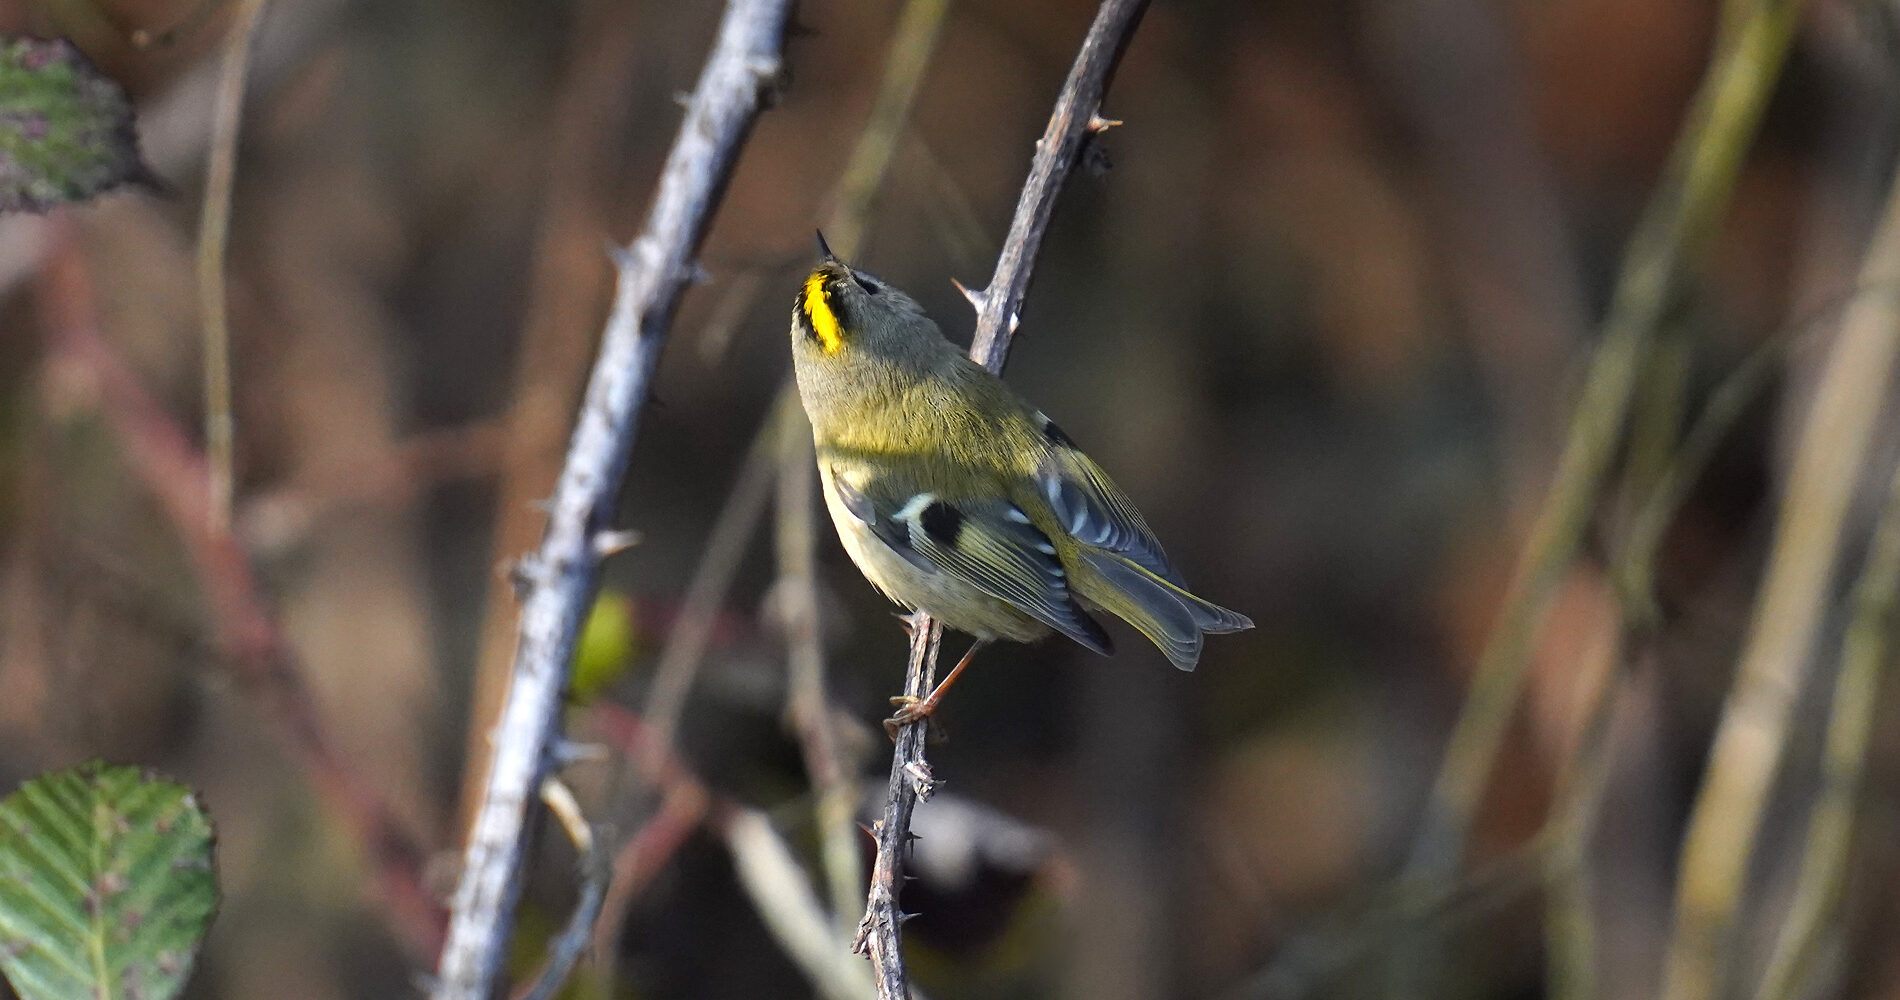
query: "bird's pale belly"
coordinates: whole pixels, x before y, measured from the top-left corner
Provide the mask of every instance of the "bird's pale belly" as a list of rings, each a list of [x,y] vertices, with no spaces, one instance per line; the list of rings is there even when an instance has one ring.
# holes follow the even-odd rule
[[[1003,638],[1024,643],[1048,637],[1053,630],[1008,603],[946,573],[925,570],[893,550],[861,523],[842,505],[828,475],[821,475],[826,505],[846,552],[868,580],[893,601],[908,608],[925,611],[951,629],[982,638]]]

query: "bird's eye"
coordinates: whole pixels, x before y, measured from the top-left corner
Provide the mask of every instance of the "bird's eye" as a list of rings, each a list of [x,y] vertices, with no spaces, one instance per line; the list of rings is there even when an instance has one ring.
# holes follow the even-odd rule
[[[853,273],[853,280],[867,293],[871,295],[876,295],[880,293],[881,289],[876,282]]]

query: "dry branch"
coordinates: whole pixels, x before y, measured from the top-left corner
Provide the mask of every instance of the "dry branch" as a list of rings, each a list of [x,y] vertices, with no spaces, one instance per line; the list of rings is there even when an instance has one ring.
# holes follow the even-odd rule
[[[606,191],[636,92],[639,43],[645,38],[642,6],[605,0],[586,0],[572,5],[571,54],[548,109],[549,126],[543,138],[528,139],[542,147],[542,200],[527,277],[522,325],[503,425],[503,449],[495,486],[495,517],[488,540],[490,563],[502,563],[535,546],[545,523],[536,505],[557,474],[576,396],[592,360],[599,305],[610,290],[611,269],[601,267],[600,250],[616,207]],[[517,598],[504,574],[492,574],[486,590],[464,742],[466,761],[480,765],[488,751],[487,728],[499,715],[515,653]],[[487,778],[482,765],[464,769],[456,814],[458,826],[472,818]],[[629,221],[640,206],[624,206]]]
[[[210,498],[208,512],[215,528],[230,529],[234,488],[234,426],[231,379],[231,348],[227,314],[226,257],[239,131],[251,46],[267,0],[242,0],[228,32],[221,57],[197,250],[198,290],[201,310],[204,377],[205,432]]]
[[[669,747],[711,636],[713,624],[768,503],[777,473],[802,460],[807,478],[812,462],[810,438],[795,385],[788,375],[768,408],[733,487],[715,520],[700,561],[690,579],[679,616],[660,652],[645,705],[646,723],[653,731],[648,748]],[[868,224],[872,206],[892,161],[947,12],[948,0],[907,0],[893,34],[879,91],[868,119],[832,193],[824,229],[844,256],[854,256]],[[848,881],[853,901],[861,890],[855,820],[856,792],[850,781],[820,779],[821,826],[833,832],[827,839],[826,870],[835,896]],[[624,844],[615,864],[616,874],[595,938],[596,951],[607,970],[636,885],[622,874],[645,871],[644,846],[635,837]],[[631,795],[615,792],[614,815],[629,812]],[[844,774],[835,764],[821,763],[813,772]],[[820,720],[820,712],[789,707],[794,714]],[[782,453],[787,443],[797,443],[798,460]],[[833,751],[820,751],[818,761],[836,760]],[[652,771],[655,761],[635,760],[641,768]],[[808,695],[803,700],[808,707],[821,701]],[[808,596],[794,601],[815,608]],[[818,694],[823,694],[822,671],[818,672]],[[822,735],[818,742],[836,743]]]
[[[1816,636],[1831,595],[1849,508],[1866,467],[1889,378],[1900,355],[1900,329],[1890,295],[1857,296],[1842,320],[1842,329],[1805,418],[1776,526],[1775,538],[1733,687],[1728,695],[1684,843],[1677,888],[1675,926],[1665,969],[1665,1000],[1702,1000],[1723,994],[1731,934],[1767,801],[1789,736],[1792,715],[1803,689]],[[1891,194],[1860,274],[1859,288],[1886,288],[1900,278],[1900,196]]]
[[[1891,668],[1893,614],[1900,585],[1900,474],[1893,475],[1868,559],[1856,584],[1824,741],[1821,787],[1808,824],[1799,875],[1788,914],[1770,958],[1756,1000],[1792,1000],[1813,993],[1808,978],[1830,932],[1838,928],[1839,904],[1847,889],[1851,845],[1868,765],[1883,675]],[[1888,299],[1889,326],[1900,327],[1900,303]]]
[[[1770,0],[1756,8],[1732,44],[1719,46],[1667,165],[1663,179],[1632,236],[1558,466],[1520,560],[1500,617],[1490,636],[1449,741],[1405,874],[1408,879],[1446,878],[1462,863],[1465,837],[1501,748],[1548,601],[1576,554],[1620,443],[1636,384],[1654,334],[1727,203],[1788,48],[1801,0]]]
[[[996,269],[984,291],[968,293],[980,312],[970,356],[996,373],[1001,371],[1032,274],[1034,262],[1063,184],[1081,157],[1089,138],[1110,124],[1098,114],[1108,81],[1147,4],[1145,0],[1105,0],[1100,7],[1063,87],[1035,155]],[[898,729],[883,814],[876,830],[877,850],[865,914],[859,928],[858,949],[868,954],[874,966],[880,1000],[905,1000],[909,995],[900,942],[898,899],[903,877],[903,853],[910,839],[910,820],[918,799],[929,795],[933,780],[923,752],[927,725],[921,719]],[[920,698],[928,694],[934,683],[942,628],[925,614],[911,617],[912,643],[906,671],[905,694]]]
[[[611,527],[614,496],[624,472],[654,369],[677,303],[697,272],[693,259],[749,130],[779,74],[791,0],[731,0],[661,177],[643,234],[617,255],[617,294],[555,494],[543,543],[519,568],[526,589],[511,687],[493,736],[494,750],[487,784],[471,831],[433,995],[439,1000],[485,1000],[504,959],[520,882],[530,809],[555,747],[560,700],[577,636],[597,583],[600,535]]]
[[[1404,882],[1426,884],[1452,877],[1463,863],[1467,835],[1504,741],[1550,599],[1578,552],[1623,437],[1632,401],[1655,335],[1726,206],[1788,50],[1802,0],[1764,0],[1719,41],[1658,186],[1630,239],[1560,459],[1455,723],[1402,876]],[[1420,926],[1417,938],[1393,950],[1389,995],[1399,997],[1429,994],[1438,950],[1431,928]]]

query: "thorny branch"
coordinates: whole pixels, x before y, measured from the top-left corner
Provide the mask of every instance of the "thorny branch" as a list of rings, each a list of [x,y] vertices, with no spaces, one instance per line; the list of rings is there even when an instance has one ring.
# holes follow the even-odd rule
[[[660,180],[643,234],[617,255],[617,295],[550,510],[548,528],[539,551],[525,560],[519,571],[526,588],[510,690],[493,736],[494,751],[486,787],[470,835],[433,996],[439,1000],[485,1000],[503,961],[519,887],[531,806],[555,748],[560,696],[579,629],[596,586],[602,539],[612,521],[614,496],[624,472],[647,391],[678,300],[697,273],[693,258],[748,132],[779,72],[791,0],[731,0]]]
[[[1109,78],[1148,3],[1144,0],[1105,0],[1100,7],[1063,87],[1035,155],[998,264],[985,290],[966,293],[980,313],[970,356],[1000,374],[1031,277],[1035,259],[1062,185],[1081,157],[1090,137],[1113,124],[1098,113]],[[927,725],[921,720],[899,728],[882,819],[876,827],[877,853],[856,947],[873,962],[880,1000],[905,1000],[909,995],[900,944],[898,897],[903,879],[903,852],[910,839],[910,820],[918,799],[929,796],[934,784],[924,752]],[[911,618],[912,642],[906,671],[905,694],[921,698],[931,691],[941,639],[941,625],[920,613]]]
[[[788,376],[768,409],[734,485],[714,522],[703,555],[687,587],[680,615],[660,653],[644,712],[653,733],[648,748],[669,747],[711,635],[712,625],[769,500],[779,471],[801,464],[810,491],[811,445],[795,386]],[[845,257],[854,256],[868,225],[872,205],[891,164],[947,12],[948,0],[908,0],[899,16],[885,62],[885,72],[872,111],[832,193],[824,227]],[[854,901],[862,890],[854,817],[856,793],[833,749],[815,753],[813,773],[821,801],[821,828],[826,829],[825,871],[835,897],[850,883],[848,898]],[[611,980],[614,942],[618,940],[627,906],[639,885],[627,873],[645,872],[651,852],[639,836],[625,842],[615,863],[616,874],[594,937],[596,955]],[[806,717],[805,733],[815,724],[827,728],[821,673],[815,697],[809,691],[793,714]],[[780,454],[795,437],[799,458]],[[816,611],[809,595],[794,602]],[[618,804],[632,796],[618,791],[612,797]],[[637,766],[651,771],[654,761],[634,761]],[[734,289],[728,303],[748,294]],[[668,810],[674,800],[670,793],[661,810]],[[616,804],[616,815],[628,809]]]

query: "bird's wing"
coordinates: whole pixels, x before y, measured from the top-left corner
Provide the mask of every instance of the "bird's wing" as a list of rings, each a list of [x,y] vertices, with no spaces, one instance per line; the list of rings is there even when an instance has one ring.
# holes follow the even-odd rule
[[[1114,553],[1180,588],[1185,586],[1168,561],[1161,546],[1134,505],[1097,464],[1075,446],[1046,416],[1038,415],[1042,432],[1051,447],[1036,473],[1035,486],[1042,499],[1048,503],[1058,524],[1073,538],[1084,545]]]
[[[1065,570],[1050,539],[1021,510],[1004,500],[946,500],[928,492],[879,503],[877,483],[866,483],[863,491],[839,476],[833,480],[844,508],[870,528],[873,534],[911,562],[932,571],[943,572],[1013,606],[1097,652],[1106,653],[1113,647],[1105,631],[1075,602]]]

